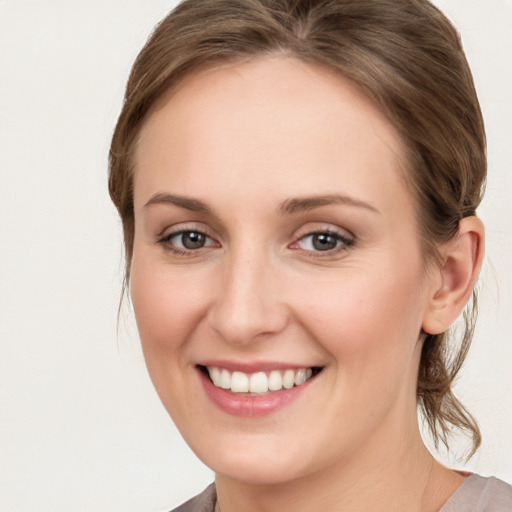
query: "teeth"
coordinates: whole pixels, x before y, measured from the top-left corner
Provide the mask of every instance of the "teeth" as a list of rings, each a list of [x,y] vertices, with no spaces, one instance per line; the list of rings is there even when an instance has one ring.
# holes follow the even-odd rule
[[[220,383],[221,381],[221,371],[218,369],[220,368],[212,367],[209,373],[211,378],[216,387],[221,387]]]
[[[294,383],[296,386],[303,384],[306,380],[306,370],[301,369],[295,374]]]
[[[282,376],[280,372],[276,370],[270,372],[268,379],[268,389],[272,391],[274,391],[282,389]]]
[[[232,373],[225,369],[221,369],[217,367],[207,367],[211,379],[214,385],[226,390],[230,390],[234,393],[247,393],[262,394],[283,389],[290,389],[295,386],[299,386],[312,377],[313,372],[311,368],[304,368],[296,370],[292,369],[288,369],[283,371],[275,370],[268,373],[264,372],[260,372],[249,374],[238,371]]]
[[[239,372],[233,372],[231,379],[231,391],[237,393],[247,393],[249,390],[249,379],[246,373]]]
[[[259,372],[251,375],[249,379],[249,391],[252,393],[264,393],[268,392],[268,378],[264,372]]]
[[[231,389],[231,375],[227,370],[223,369],[220,374],[219,381],[219,387],[225,389]]]
[[[284,372],[283,381],[283,386],[285,389],[289,389],[293,387],[294,385],[295,376],[295,372],[292,370],[287,370]]]

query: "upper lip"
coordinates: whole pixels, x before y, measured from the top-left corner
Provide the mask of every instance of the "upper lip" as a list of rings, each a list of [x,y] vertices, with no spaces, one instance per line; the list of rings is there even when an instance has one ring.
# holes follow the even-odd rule
[[[292,369],[296,370],[306,368],[320,367],[322,365],[310,364],[306,364],[271,361],[262,361],[248,362],[224,360],[206,360],[198,363],[198,366],[211,367],[215,367],[227,370],[231,372],[237,371],[250,374],[260,372],[269,372],[275,370],[281,370]]]

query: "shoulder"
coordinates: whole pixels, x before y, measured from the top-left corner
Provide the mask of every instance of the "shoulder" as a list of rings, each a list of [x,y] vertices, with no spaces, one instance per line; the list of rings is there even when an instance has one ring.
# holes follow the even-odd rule
[[[216,501],[216,491],[215,486],[212,482],[212,484],[206,488],[203,492],[184,503],[171,511],[172,512],[214,512]]]
[[[512,512],[512,486],[494,477],[487,478],[474,474],[468,477],[464,483],[438,512]]]

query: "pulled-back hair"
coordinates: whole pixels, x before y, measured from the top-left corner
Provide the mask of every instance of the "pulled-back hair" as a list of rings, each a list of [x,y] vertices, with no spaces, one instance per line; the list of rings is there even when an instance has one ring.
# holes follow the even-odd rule
[[[481,200],[486,176],[486,158],[484,125],[470,70],[457,32],[443,14],[427,0],[184,0],[157,26],[135,61],[127,85],[124,103],[111,144],[109,190],[123,222],[126,263],[124,290],[129,283],[134,234],[133,183],[133,155],[139,132],[155,102],[193,71],[222,62],[242,60],[260,56],[282,54],[337,72],[354,81],[385,114],[401,135],[407,151],[406,181],[416,201],[420,238],[427,265],[439,263],[436,247],[456,236],[460,219],[474,214]],[[437,445],[441,442],[448,446],[448,436],[455,426],[472,436],[472,454],[478,448],[481,438],[476,421],[452,393],[452,386],[470,347],[476,316],[476,291],[463,316],[464,326],[460,341],[452,339],[448,332],[425,336],[420,363],[417,391],[418,404]]]

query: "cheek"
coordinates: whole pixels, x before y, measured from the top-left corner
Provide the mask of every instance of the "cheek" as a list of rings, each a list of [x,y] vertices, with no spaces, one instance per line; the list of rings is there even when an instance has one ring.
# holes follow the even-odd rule
[[[143,348],[146,354],[150,351],[175,351],[179,348],[199,321],[205,300],[205,291],[198,281],[185,273],[172,272],[168,266],[159,264],[152,261],[146,261],[142,258],[134,258],[131,273],[130,291],[137,324]]]
[[[397,276],[386,278],[360,274],[356,277],[344,279],[325,287],[322,291],[304,293],[300,300],[304,304],[303,318],[307,318],[306,328],[330,355],[335,371],[329,373],[332,379],[332,403],[337,405],[331,420],[333,425],[341,425],[341,430],[352,431],[354,427],[353,418],[359,418],[358,429],[369,429],[382,421],[389,411],[399,408],[409,411],[415,407],[416,381],[419,361],[418,338],[421,327],[422,309],[417,288],[413,284],[418,285],[418,281]],[[338,419],[340,409],[350,411],[346,419]]]
[[[411,353],[415,348],[421,328],[423,313],[422,295],[421,291],[423,279],[421,271],[405,273],[359,272],[354,270],[350,275],[336,280],[332,279],[315,286],[305,286],[297,300],[305,326],[325,349],[333,355],[338,365],[356,376],[362,372],[374,373],[387,371],[391,374],[398,365],[408,364]]]
[[[195,371],[190,358],[188,342],[196,331],[201,318],[206,294],[199,281],[172,271],[170,266],[155,261],[155,257],[145,259],[134,254],[134,258],[131,271],[130,290],[136,320],[147,369],[154,386],[167,411],[178,426],[188,403],[197,400],[195,394],[197,390],[187,387],[185,377]]]

